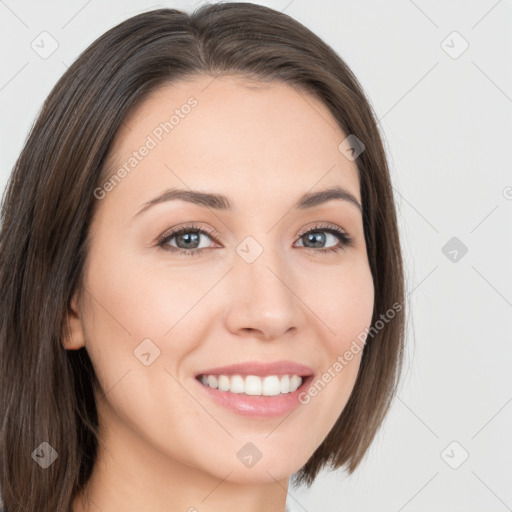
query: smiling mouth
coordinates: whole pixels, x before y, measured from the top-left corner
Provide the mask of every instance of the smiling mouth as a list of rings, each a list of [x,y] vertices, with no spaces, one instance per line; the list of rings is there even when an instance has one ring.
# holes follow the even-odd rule
[[[237,374],[231,375],[212,375],[200,374],[195,378],[203,385],[217,390],[235,394],[242,394],[250,396],[274,396],[292,393],[304,385],[306,380],[313,376],[293,374],[260,376],[256,375],[241,375]]]

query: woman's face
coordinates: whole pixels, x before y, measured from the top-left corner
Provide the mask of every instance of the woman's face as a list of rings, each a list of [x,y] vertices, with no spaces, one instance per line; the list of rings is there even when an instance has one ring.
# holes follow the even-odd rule
[[[340,360],[371,322],[374,288],[366,251],[361,210],[350,200],[337,198],[296,207],[302,196],[334,187],[342,188],[361,203],[356,163],[338,148],[346,137],[322,102],[281,82],[261,84],[234,77],[199,77],[167,86],[154,93],[125,121],[109,156],[108,168],[113,178],[94,191],[99,203],[90,231],[90,247],[84,277],[79,314],[73,325],[79,325],[102,389],[96,400],[104,439],[117,460],[136,467],[166,468],[184,465],[193,470],[236,482],[261,482],[286,478],[303,466],[334,425],[351,394],[360,365],[361,350],[340,370]],[[225,196],[226,200],[162,197],[167,192],[179,189],[193,198],[192,191]],[[216,367],[251,362],[284,364],[278,367],[245,367],[215,372]],[[285,374],[303,376],[303,387],[287,393]],[[206,373],[218,375],[209,381],[225,389],[208,389],[197,376]],[[344,246],[343,238],[329,229],[341,229],[353,242]],[[324,382],[315,392],[306,393],[317,380]],[[174,230],[193,224],[182,233],[172,237]],[[257,396],[260,384],[268,395]],[[286,368],[294,362],[306,368]]]

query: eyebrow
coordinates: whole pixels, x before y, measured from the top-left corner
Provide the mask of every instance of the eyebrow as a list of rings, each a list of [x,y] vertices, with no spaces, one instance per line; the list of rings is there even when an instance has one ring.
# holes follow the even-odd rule
[[[153,206],[165,202],[175,200],[180,200],[217,210],[230,211],[234,210],[233,205],[227,196],[215,193],[209,193],[191,190],[179,189],[168,189],[162,194],[143,204],[142,208],[132,217],[136,217]],[[340,200],[345,201],[357,207],[362,213],[362,207],[356,197],[347,190],[339,186],[337,186],[316,192],[303,194],[291,208],[302,210],[315,207],[332,200]]]

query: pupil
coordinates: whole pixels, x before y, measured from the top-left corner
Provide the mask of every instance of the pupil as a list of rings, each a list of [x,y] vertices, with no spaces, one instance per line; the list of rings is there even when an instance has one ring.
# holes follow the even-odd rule
[[[314,245],[314,247],[321,247],[321,245],[325,243],[325,236],[324,234],[320,232],[315,232],[317,233],[311,233],[307,235],[308,241],[311,241]]]
[[[198,244],[199,239],[199,234],[196,232],[191,232],[191,234],[185,233],[187,234],[183,234],[178,237],[178,246],[179,244],[179,240],[184,238],[186,242],[190,242],[192,238],[192,242],[197,244],[192,248],[196,248]],[[190,248],[190,245],[186,245],[185,248]]]

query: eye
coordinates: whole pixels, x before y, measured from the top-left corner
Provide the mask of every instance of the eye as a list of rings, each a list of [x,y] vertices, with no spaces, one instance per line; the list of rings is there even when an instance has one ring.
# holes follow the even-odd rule
[[[337,252],[342,250],[346,247],[353,245],[353,240],[344,230],[337,226],[333,225],[317,225],[299,234],[299,241],[303,242],[299,247],[323,253],[328,252]],[[213,230],[199,227],[195,225],[186,225],[160,237],[157,246],[171,252],[183,255],[192,256],[201,252],[209,247],[200,247],[201,236],[216,240]],[[328,243],[330,237],[338,240],[338,244],[333,247],[322,248],[322,245]],[[306,244],[313,244],[312,248],[304,244],[304,240]],[[176,239],[176,245],[172,243]]]
[[[353,245],[353,240],[344,230],[337,226],[333,225],[318,225],[318,224],[306,231],[299,234],[299,241],[303,241],[302,247],[315,250],[318,252],[337,252],[342,250],[346,247]],[[340,241],[337,245],[333,247],[322,248],[318,249],[322,244],[326,244],[329,240],[329,236]],[[312,244],[313,248],[305,245],[303,239],[306,244]],[[328,236],[325,235],[326,232]]]
[[[188,225],[177,229],[170,233],[161,237],[157,245],[167,250],[181,254],[191,256],[201,252],[204,248],[199,247],[199,242],[202,235],[205,235],[209,238],[213,237],[213,233],[206,229],[193,225]],[[170,243],[174,239],[176,239],[178,246],[175,246]]]

